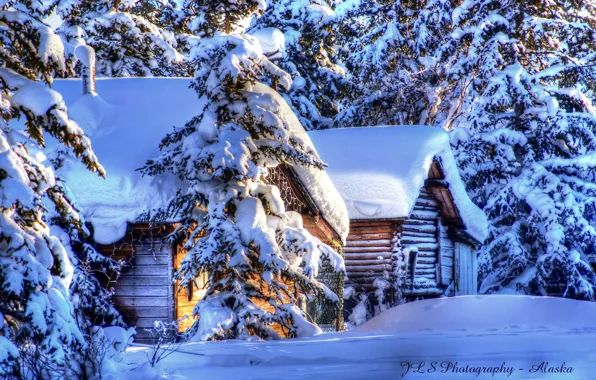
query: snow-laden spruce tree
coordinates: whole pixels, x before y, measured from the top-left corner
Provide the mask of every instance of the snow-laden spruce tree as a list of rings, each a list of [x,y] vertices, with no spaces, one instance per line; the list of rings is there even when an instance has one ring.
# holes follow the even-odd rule
[[[337,56],[334,45],[335,37],[331,23],[333,13],[327,2],[320,0],[275,0],[270,2],[263,15],[255,19],[254,25],[249,28],[249,32],[269,42],[273,49],[280,48],[270,59],[292,76],[292,87],[287,91],[278,89],[290,103],[303,126],[308,130],[327,128],[331,126],[333,119],[340,109],[340,98],[350,98],[352,89],[347,79],[343,68],[337,64]],[[271,28],[279,29],[282,34]]]
[[[59,239],[51,233],[47,218],[47,202],[53,203],[56,210],[65,215],[77,215],[55,190],[56,182],[51,168],[42,164],[39,152],[45,145],[45,137],[50,136],[80,158],[88,169],[103,175],[104,171],[94,156],[90,143],[76,123],[69,119],[60,95],[48,87],[54,76],[63,74],[67,69],[62,41],[49,27],[40,21],[50,14],[52,7],[42,1],[5,1],[0,8],[2,47],[0,51],[0,109],[2,117],[0,121],[0,378],[47,378],[69,376],[86,348],[86,342],[74,318],[69,290],[74,271],[69,255]],[[25,121],[23,129],[13,122],[18,116]]]
[[[276,77],[280,85],[287,88],[291,85],[289,75],[270,62],[263,54],[257,39],[249,35],[229,34],[242,15],[247,18],[259,9],[250,3],[233,2],[244,13],[235,13],[235,18],[218,20],[213,28],[223,28],[224,33],[217,32],[211,37],[204,37],[196,50],[196,69],[193,87],[205,102],[204,108],[182,128],[176,129],[162,141],[163,154],[143,169],[144,173],[153,175],[168,171],[187,183],[161,215],[181,221],[172,237],[180,238],[187,253],[176,276],[186,288],[202,273],[209,274],[206,294],[193,310],[198,319],[189,332],[200,340],[257,337],[268,339],[280,336],[272,329],[275,325],[290,337],[309,335],[321,330],[307,321],[307,317],[296,305],[296,294],[302,293],[311,297],[325,297],[337,302],[337,296],[315,279],[320,263],[327,259],[336,271],[343,270],[343,260],[337,253],[303,228],[301,215],[286,211],[278,187],[266,183],[267,170],[283,163],[320,170],[324,166],[305,137],[301,126],[277,92],[259,81],[261,74]],[[234,8],[225,8],[223,13],[205,15],[202,19],[211,20],[220,14],[229,15]],[[209,12],[220,12],[220,8],[214,6]]]
[[[458,98],[465,93],[457,126],[453,140],[464,177],[475,201],[483,207],[490,220],[490,236],[480,253],[480,293],[487,293],[507,291],[541,295],[555,295],[585,299],[595,299],[596,276],[588,263],[588,256],[596,254],[596,177],[596,110],[593,104],[596,94],[596,3],[592,1],[527,1],[466,0],[453,11],[454,31],[452,45],[446,45],[444,56],[451,57],[449,78],[459,86],[453,95]]]
[[[58,31],[68,43],[74,47],[84,42],[95,50],[97,64],[96,71],[97,76],[114,77],[173,76],[189,76],[189,66],[181,52],[188,48],[184,43],[179,46],[175,33],[153,23],[142,16],[161,19],[165,24],[175,11],[166,4],[152,8],[142,7],[143,0],[73,0],[62,2],[57,9],[60,16],[64,20]],[[71,49],[66,53],[73,53],[75,49]],[[78,71],[83,68],[77,64]]]
[[[87,379],[100,378],[105,361],[111,360],[113,340],[105,334],[104,328],[112,326],[125,327],[124,323],[119,312],[115,309],[112,298],[114,293],[112,287],[123,267],[123,262],[104,256],[95,249],[89,231],[85,225],[85,221],[67,185],[61,178],[61,169],[65,160],[73,160],[72,153],[60,146],[51,155],[50,159],[55,173],[54,185],[48,189],[49,202],[46,202],[48,210],[44,218],[48,223],[51,234],[59,238],[67,254],[73,268],[73,274],[69,289],[70,297],[74,310],[75,321],[86,343],[85,347],[69,365],[68,369],[72,378]]]
[[[343,47],[340,51],[352,83],[358,88],[350,94],[353,99],[344,99],[345,106],[335,120],[335,126],[348,127],[360,125],[404,124],[434,124],[445,92],[450,92],[444,80],[444,71],[438,63],[437,51],[450,31],[450,0],[429,0],[412,2],[394,1],[374,1],[348,0],[335,7],[333,24],[339,43]]]

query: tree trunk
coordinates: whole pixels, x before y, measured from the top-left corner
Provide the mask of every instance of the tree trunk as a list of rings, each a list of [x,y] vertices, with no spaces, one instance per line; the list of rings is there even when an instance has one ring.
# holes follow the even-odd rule
[[[225,17],[225,33],[229,35],[231,32],[231,23],[230,16],[227,12],[224,17]]]

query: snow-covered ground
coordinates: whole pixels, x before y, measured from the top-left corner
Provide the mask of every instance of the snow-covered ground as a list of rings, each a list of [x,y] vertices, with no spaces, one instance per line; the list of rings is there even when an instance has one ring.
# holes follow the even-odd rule
[[[319,378],[330,379],[462,378],[529,379],[594,379],[596,371],[596,303],[543,297],[505,296],[467,296],[422,301],[399,306],[348,332],[320,335],[314,338],[267,342],[230,341],[186,344],[177,352],[161,362],[155,371],[146,365],[145,347],[130,347],[125,356],[127,369],[115,374],[116,379],[291,379]],[[548,370],[560,369],[563,364],[566,373],[553,373]]]

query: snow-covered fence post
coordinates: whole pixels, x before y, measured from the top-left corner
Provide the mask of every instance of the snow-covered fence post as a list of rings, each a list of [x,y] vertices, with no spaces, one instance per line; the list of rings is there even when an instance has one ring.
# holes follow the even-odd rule
[[[95,52],[93,48],[87,45],[79,45],[75,50],[75,54],[80,61],[83,66],[82,74],[83,88],[83,95],[92,94],[96,94],[95,71]]]

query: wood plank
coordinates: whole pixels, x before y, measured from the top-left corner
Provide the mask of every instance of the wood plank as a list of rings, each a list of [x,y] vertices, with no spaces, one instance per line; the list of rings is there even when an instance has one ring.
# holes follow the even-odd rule
[[[346,253],[343,257],[347,260],[354,260],[358,259],[371,258],[373,259],[378,257],[389,258],[392,256],[392,252],[386,252],[382,253],[378,252],[375,252],[371,253],[357,253],[359,254]]]
[[[444,238],[440,238],[441,246],[444,249],[449,249],[453,250],[454,246],[452,241],[450,239]]]
[[[350,229],[349,233],[352,234],[356,235],[360,234],[381,233],[392,233],[394,230],[392,226],[382,227],[376,226],[372,226],[370,227],[350,227]]]
[[[405,230],[401,233],[402,238],[407,237],[420,237],[431,238],[436,239],[436,231],[421,231],[423,230],[415,231]]]
[[[168,276],[134,276],[122,275],[117,281],[117,286],[132,286],[136,285],[145,286],[166,286],[171,285]]]
[[[120,297],[167,297],[169,292],[168,286],[148,286],[144,285],[122,286],[115,286],[115,293]]]
[[[144,246],[135,245],[135,255],[141,256],[148,255],[152,256],[155,255],[171,255],[173,248],[169,245],[164,244],[159,246],[144,245]]]
[[[123,275],[130,276],[138,275],[141,276],[161,276],[168,275],[169,270],[168,265],[155,265],[151,266],[132,266],[126,268],[122,271]]]
[[[437,259],[436,256],[424,257],[426,256],[421,256],[417,258],[417,263],[430,264],[435,264],[437,263]]]
[[[121,258],[126,261],[131,265],[136,266],[159,265],[167,265],[171,259],[171,255],[159,254],[161,255],[134,255],[131,257],[115,256]]]
[[[425,207],[434,206],[437,210],[441,204],[432,198],[425,198],[419,197],[416,199],[415,206],[415,207],[419,205]]]
[[[436,223],[437,229],[436,235],[438,247],[437,250],[439,258],[441,257],[443,253],[442,249],[442,242],[440,236],[442,228],[441,222],[438,218]],[[441,285],[445,285],[446,279],[443,278],[442,273],[442,268],[441,270],[442,263],[440,259],[437,261],[437,265],[435,269],[436,273],[437,283]]]
[[[117,308],[124,307],[170,307],[169,302],[167,297],[124,297],[116,296],[112,298]]]
[[[374,272],[381,273],[385,271],[391,270],[392,266],[389,264],[376,264],[374,265],[352,266],[350,266],[346,265],[346,270],[348,274],[354,272]]]
[[[432,224],[431,223],[419,224],[408,223],[403,225],[402,226],[402,233],[408,232],[421,233],[435,233],[436,231],[436,227]]]
[[[430,243],[436,245],[437,245],[437,239],[434,237],[417,237],[406,235],[407,236],[403,236],[400,240],[403,246],[404,245],[409,245],[407,246],[413,245]]]
[[[435,278],[436,272],[436,267],[434,267],[431,269],[420,269],[417,267],[416,266],[415,275],[415,276],[419,277],[426,276],[430,275],[430,278]]]
[[[364,220],[350,220],[350,228],[365,227],[384,227],[391,226],[396,222],[392,221],[378,221],[372,220],[368,221]]]
[[[454,260],[452,256],[441,255],[441,265],[446,266],[453,266],[454,264]]]
[[[421,211],[413,210],[409,217],[408,216],[408,221],[419,220],[431,220],[433,221],[439,218],[439,213],[435,211]]]
[[[441,267],[441,275],[443,279],[444,283],[447,283],[447,286],[453,279],[453,267],[444,265],[442,266]]]
[[[438,266],[437,265],[436,263],[432,264],[426,263],[420,263],[418,260],[416,264],[416,269],[425,269],[436,270],[434,269]]]
[[[417,219],[409,218],[401,225],[403,229],[404,226],[431,226],[436,229],[435,220],[435,219],[430,220],[428,219]]]
[[[387,247],[344,247],[344,254],[349,253],[355,253],[374,252],[386,252],[391,251],[391,249]]]
[[[436,251],[438,247],[438,243],[415,243],[411,244],[404,244],[405,246],[410,247],[417,247],[419,252],[422,251]]]
[[[349,241],[344,248],[344,250],[347,248],[357,247],[361,248],[372,247],[384,247],[388,249],[392,248],[393,247],[393,243],[389,240],[380,240],[376,241]]]
[[[416,272],[415,275],[418,278],[422,278],[433,279],[433,281],[436,277],[436,273],[435,272],[431,273],[420,273]]]
[[[384,240],[391,239],[393,238],[393,234],[362,234],[360,235],[348,235],[347,239],[348,241],[365,240]]]
[[[372,278],[373,280],[377,278],[382,278],[381,274],[377,272],[368,271],[370,272],[360,272],[352,274],[348,273],[348,279],[352,280],[358,278],[362,279],[367,278]]]
[[[374,260],[365,260],[367,259],[361,260],[345,260],[345,265],[348,266],[359,266],[368,265],[383,264],[387,264],[391,265],[393,262],[391,259],[387,258],[388,259]]]
[[[137,307],[133,309],[126,308],[119,310],[121,314],[124,318],[136,318],[139,316],[157,318],[171,318],[171,308],[163,306],[162,307],[156,306],[151,307]]]

